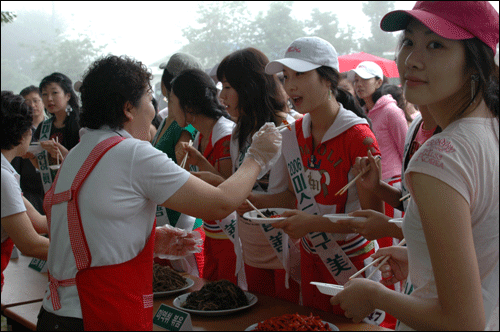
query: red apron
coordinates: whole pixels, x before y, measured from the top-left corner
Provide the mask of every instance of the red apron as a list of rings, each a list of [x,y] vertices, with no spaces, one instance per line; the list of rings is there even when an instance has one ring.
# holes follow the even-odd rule
[[[11,238],[7,238],[2,244],[1,242],[1,290],[3,290],[4,281],[4,277],[3,272],[6,268],[10,260],[12,253],[14,245],[14,244]]]
[[[152,330],[153,308],[153,293],[152,286],[153,256],[156,220],[152,230],[149,239],[144,248],[136,257],[124,263],[106,266],[90,267],[92,259],[85,236],[78,206],[78,196],[81,186],[100,159],[107,151],[125,138],[114,136],[98,144],[92,151],[75,177],[70,190],[58,194],[54,194],[59,172],[52,186],[45,196],[44,207],[46,212],[50,235],[50,220],[51,206],[68,201],[68,223],[70,242],[78,271],[74,279],[58,280],[49,275],[51,299],[54,310],[61,309],[57,288],[61,286],[76,285],[79,295],[84,327],[85,330]]]

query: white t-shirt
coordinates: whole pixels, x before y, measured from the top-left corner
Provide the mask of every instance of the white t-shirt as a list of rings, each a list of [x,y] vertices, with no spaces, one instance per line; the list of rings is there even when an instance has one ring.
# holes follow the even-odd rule
[[[498,268],[499,258],[499,131],[497,119],[473,118],[464,118],[451,124],[442,132],[428,139],[412,158],[405,173],[416,172],[430,175],[439,179],[452,187],[460,193],[470,205],[473,238],[482,284],[483,299],[487,323],[490,318],[492,310],[498,305],[499,291],[498,284],[499,272]],[[429,254],[417,206],[414,200],[410,200],[403,224],[403,232],[408,246],[409,266],[409,277],[413,290],[410,295],[422,298],[438,298],[437,291]],[[400,329],[409,328],[402,323]],[[408,178],[406,178],[407,186],[409,187]]]
[[[128,261],[138,255],[148,241],[154,222],[156,206],[161,204],[174,194],[188,179],[190,174],[174,163],[167,155],[155,148],[149,143],[132,138],[125,130],[114,131],[107,129],[90,130],[81,137],[80,143],[70,151],[61,168],[55,191],[56,194],[69,189],[75,176],[92,149],[100,142],[110,137],[119,135],[127,138],[108,151],[102,158],[83,184],[80,191],[78,201],[83,227],[92,257],[92,267],[116,264]],[[51,225],[51,243],[48,256],[48,270],[58,280],[74,278],[77,271],[70,243],[67,222],[67,202],[52,206]],[[58,288],[62,308],[55,313],[51,301],[45,296],[43,303],[45,310],[63,316],[82,318],[81,309],[76,286]],[[51,293],[48,285],[46,293]]]
[[[20,177],[13,167],[4,156],[5,155],[1,154],[1,218],[7,217],[19,213],[26,211],[26,207],[22,198],[22,192],[20,186]],[[2,226],[1,229],[1,242],[3,243],[9,236]]]

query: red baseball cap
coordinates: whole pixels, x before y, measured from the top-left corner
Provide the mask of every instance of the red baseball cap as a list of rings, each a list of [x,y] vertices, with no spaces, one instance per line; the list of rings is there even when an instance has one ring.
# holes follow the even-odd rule
[[[458,40],[470,39],[476,37],[482,41],[493,50],[496,55],[496,47],[499,41],[499,14],[488,1],[417,1],[412,10],[398,10],[390,12],[383,17],[380,24],[382,30],[391,32],[405,29],[411,18],[415,18],[436,34],[447,39]]]

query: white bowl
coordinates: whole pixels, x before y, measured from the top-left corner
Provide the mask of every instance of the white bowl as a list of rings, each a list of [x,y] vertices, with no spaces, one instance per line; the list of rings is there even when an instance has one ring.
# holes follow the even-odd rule
[[[325,283],[317,282],[310,282],[310,284],[316,285],[319,291],[324,294],[326,295],[335,296],[345,288],[341,285],[338,285]]]
[[[367,218],[363,217],[358,217],[350,216],[347,214],[328,214],[323,216],[323,217],[328,218],[330,221],[335,223],[336,222],[339,220],[346,220],[363,221]]]

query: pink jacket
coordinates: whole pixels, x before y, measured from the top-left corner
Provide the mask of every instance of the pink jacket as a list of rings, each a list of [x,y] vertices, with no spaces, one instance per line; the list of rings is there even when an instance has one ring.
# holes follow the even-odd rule
[[[372,109],[367,113],[372,122],[372,129],[378,142],[381,153],[382,179],[387,180],[395,176],[400,176],[403,157],[404,145],[406,135],[408,128],[407,122],[403,111],[398,107],[396,102],[391,95],[384,95],[376,102]]]

